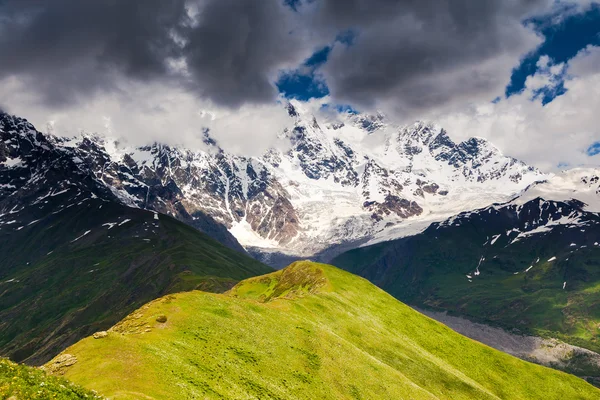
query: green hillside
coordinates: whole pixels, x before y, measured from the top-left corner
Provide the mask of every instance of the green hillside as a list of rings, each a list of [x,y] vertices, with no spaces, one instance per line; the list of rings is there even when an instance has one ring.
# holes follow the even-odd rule
[[[406,306],[365,280],[331,266],[303,261],[295,263],[281,271],[243,281],[226,294],[213,294],[196,291],[165,296],[143,306],[98,338],[89,337],[72,346],[45,367],[52,372],[115,399],[446,399],[599,399],[600,392],[579,378],[520,360],[468,339]]]
[[[481,246],[485,241],[493,236],[474,223],[437,229],[433,227],[418,235],[349,251],[331,260],[332,264],[366,278],[407,304],[442,311],[446,311],[480,322],[517,332],[561,339],[566,342],[600,353],[600,246],[594,245],[600,237],[599,225],[590,225],[583,228],[559,226],[544,235],[532,235],[515,242],[504,234],[493,245]],[[582,375],[590,375],[593,371],[572,371]],[[592,374],[599,377],[597,368]]]
[[[202,233],[170,217],[97,199],[90,199],[67,206],[67,201],[54,213],[45,212],[39,216],[27,214],[32,223],[16,223],[8,226],[19,228],[3,229],[0,234],[0,355],[37,365],[47,361],[69,345],[96,331],[106,329],[146,302],[169,293],[195,289],[218,292],[225,291],[242,279],[270,272],[273,270],[243,254],[235,252]],[[16,215],[17,220],[26,218]]]
[[[57,399],[62,400],[80,399],[95,400],[100,400],[104,398],[93,392],[73,384],[62,378],[48,375],[39,369],[17,364],[5,359],[0,358],[0,399],[23,400],[32,400],[36,399],[43,400]]]

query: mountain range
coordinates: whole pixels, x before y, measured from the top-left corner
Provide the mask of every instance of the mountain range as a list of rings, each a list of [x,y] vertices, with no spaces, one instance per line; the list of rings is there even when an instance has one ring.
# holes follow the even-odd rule
[[[433,124],[421,122],[400,128],[386,122],[385,117],[347,113],[336,118],[320,121],[300,104],[292,102],[287,105],[290,127],[280,134],[279,143],[260,157],[246,157],[225,152],[207,130],[202,131],[204,146],[200,149],[152,144],[140,147],[131,147],[111,138],[90,134],[69,138],[40,133],[24,120],[6,115],[2,116],[4,143],[0,145],[0,156],[5,168],[2,178],[2,197],[12,198],[15,205],[21,201],[22,194],[16,195],[24,180],[36,175],[29,160],[41,162],[48,153],[70,165],[69,169],[84,177],[94,188],[126,205],[147,209],[170,215],[209,234],[230,247],[241,250],[236,240],[256,257],[279,268],[284,259],[320,255],[325,259],[349,248],[408,235],[423,230],[431,223],[461,212],[508,200],[533,183],[545,180],[547,176],[532,167],[506,156],[484,139],[474,138],[458,143],[453,142],[445,130]],[[230,234],[212,224],[212,219],[228,229]],[[22,144],[27,135],[35,139]]]

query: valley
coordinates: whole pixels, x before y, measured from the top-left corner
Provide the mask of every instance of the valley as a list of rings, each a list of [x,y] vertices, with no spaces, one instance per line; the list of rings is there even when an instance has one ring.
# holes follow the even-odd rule
[[[435,311],[418,308],[413,306],[414,309],[447,326],[459,333],[489,346],[524,360],[573,374],[579,376],[598,387],[600,383],[598,377],[600,373],[600,354],[577,346],[570,345],[556,339],[512,333],[501,328],[470,321],[462,317],[450,315],[446,312]]]

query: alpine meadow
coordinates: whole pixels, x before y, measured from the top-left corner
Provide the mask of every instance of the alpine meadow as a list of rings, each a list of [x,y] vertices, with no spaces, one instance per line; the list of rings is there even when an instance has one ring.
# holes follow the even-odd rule
[[[600,0],[352,0],[54,0],[0,0],[0,399],[238,400],[533,400],[600,399],[600,124]]]

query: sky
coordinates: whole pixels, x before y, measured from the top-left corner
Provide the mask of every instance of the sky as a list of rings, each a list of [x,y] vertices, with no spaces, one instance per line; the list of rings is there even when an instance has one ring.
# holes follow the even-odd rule
[[[82,131],[111,134],[137,145],[156,141],[193,147],[200,144],[205,126],[226,150],[246,155],[259,155],[276,142],[278,133],[291,122],[282,105],[287,99],[326,104],[329,110],[384,114],[391,123],[403,125],[422,118],[441,124],[456,141],[475,136],[487,138],[504,152],[548,172],[567,167],[600,166],[600,130],[596,113],[600,106],[600,3],[590,0],[195,0],[92,0],[0,0],[0,108],[31,120],[41,130],[67,136]]]

